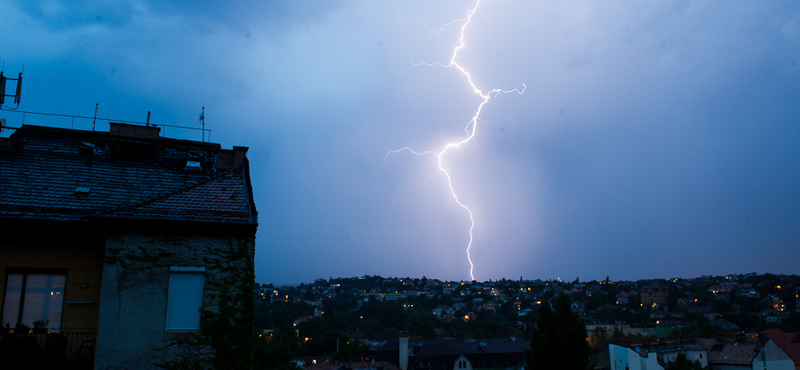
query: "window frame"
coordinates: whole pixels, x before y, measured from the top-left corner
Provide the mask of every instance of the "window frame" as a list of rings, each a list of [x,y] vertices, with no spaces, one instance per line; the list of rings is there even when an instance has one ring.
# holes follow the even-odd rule
[[[48,328],[59,329],[63,326],[64,313],[67,301],[66,297],[67,289],[68,269],[58,268],[32,268],[6,267],[3,288],[3,298],[0,302],[0,320],[2,325],[9,323],[12,327],[18,324],[22,324],[33,328],[33,321],[29,325],[24,322],[23,317],[25,306],[25,293],[27,289],[27,279],[29,275],[44,275],[63,276],[64,280],[61,296],[61,304],[59,308],[58,321],[57,325],[51,322],[48,323]],[[14,320],[14,322],[8,321],[4,315],[8,297],[8,292],[9,276],[19,274],[23,275],[23,282],[21,287],[19,304],[17,316]]]
[[[169,272],[168,284],[167,301],[165,316],[165,332],[175,333],[182,332],[196,332],[200,331],[200,310],[204,303],[206,279],[206,268],[193,266],[171,266]],[[181,299],[175,296],[174,289],[179,288],[173,285],[173,275],[193,275],[202,277],[202,283],[199,293],[199,305],[191,304],[192,308],[197,307],[196,313],[194,310],[188,311],[184,311],[180,314],[187,314],[189,311],[197,323],[196,327],[182,327],[176,324],[176,320],[171,317],[175,312],[174,308],[176,304],[184,304],[185,302],[175,301]],[[178,286],[181,288],[186,288],[186,286]],[[197,298],[196,295],[191,298]]]

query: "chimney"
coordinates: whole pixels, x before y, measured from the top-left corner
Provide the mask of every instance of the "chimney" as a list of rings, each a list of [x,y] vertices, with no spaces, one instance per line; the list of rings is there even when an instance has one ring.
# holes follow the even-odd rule
[[[151,126],[143,126],[120,123],[110,122],[110,127],[109,131],[110,135],[132,138],[149,139],[159,139],[160,128]]]
[[[221,149],[217,152],[216,167],[219,170],[225,170],[234,168],[239,167],[243,165],[246,158],[247,147],[234,146],[232,150]]]
[[[399,334],[399,366],[401,370],[408,370],[409,352],[409,333],[402,330]]]
[[[244,163],[248,149],[248,147],[234,146],[233,149],[234,155],[233,159],[233,163],[234,167],[238,167],[242,165]]]

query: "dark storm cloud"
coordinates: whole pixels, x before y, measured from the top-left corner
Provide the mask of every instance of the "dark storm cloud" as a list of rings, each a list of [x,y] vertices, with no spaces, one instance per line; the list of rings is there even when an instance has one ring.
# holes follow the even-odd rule
[[[217,1],[152,1],[146,0],[118,2],[94,0],[56,1],[33,0],[31,1],[15,1],[15,5],[24,13],[41,23],[45,27],[56,30],[86,26],[101,22],[112,27],[124,27],[134,23],[138,12],[146,12],[154,16],[171,18],[182,17],[190,18],[197,22],[214,23],[222,24],[234,28],[250,27],[260,25],[275,29],[281,29],[296,23],[312,23],[320,20],[331,11],[346,5],[347,1],[299,1],[282,0],[260,1],[255,0]]]
[[[524,94],[498,94],[484,108],[475,140],[444,158],[460,198],[475,211],[475,274],[478,279],[513,277],[623,279],[751,272],[797,273],[792,262],[800,258],[800,124],[800,7],[795,0],[757,4],[746,2],[546,2],[483,0],[465,34],[466,45],[458,57],[481,90],[528,87]],[[148,110],[161,123],[195,126],[202,105],[215,143],[249,146],[255,196],[260,215],[256,261],[259,282],[297,283],[321,277],[371,274],[468,279],[466,214],[450,197],[434,157],[400,153],[383,160],[388,151],[411,145],[419,151],[438,150],[460,136],[480,101],[457,70],[418,63],[448,63],[458,39],[461,22],[470,6],[460,1],[287,1],[2,2],[4,40],[0,50],[8,74],[25,67],[24,110],[91,115],[97,102],[102,115],[143,120]],[[187,134],[168,130],[170,137]]]

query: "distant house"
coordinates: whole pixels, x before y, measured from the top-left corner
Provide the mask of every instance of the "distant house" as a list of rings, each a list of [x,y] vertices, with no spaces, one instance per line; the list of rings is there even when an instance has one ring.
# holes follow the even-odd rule
[[[300,367],[304,367],[307,370],[400,370],[400,368],[393,364],[384,361],[380,362],[350,362],[343,364],[337,364],[325,362],[325,360],[318,357],[308,358],[310,357],[299,357],[291,359]]]
[[[310,316],[306,315],[307,316],[303,316],[296,318],[298,319],[293,320],[293,327],[296,327],[301,324],[309,321],[314,317]]]
[[[767,338],[760,340],[741,339],[737,340],[721,340],[705,339],[701,340],[708,351],[708,363],[711,370],[794,370],[794,363],[787,353],[782,350],[775,342]]]
[[[764,309],[759,316],[761,323],[772,324],[782,323],[789,316],[789,312],[783,312],[772,309]]]
[[[446,315],[453,315],[454,311],[452,307],[445,305],[439,305],[433,309],[432,313],[438,318],[440,318]]]
[[[616,304],[621,305],[627,305],[629,302],[629,294],[626,292],[621,292],[616,295]]]
[[[640,294],[639,293],[641,304],[644,306],[654,306],[654,307],[666,305],[669,293],[667,288],[657,283],[653,283],[647,285],[642,288]]]
[[[714,295],[716,299],[726,300],[730,300],[732,289],[731,284],[724,284],[720,285],[715,285],[707,289]]]
[[[704,339],[688,342],[663,342],[648,344],[638,344],[625,347],[609,343],[609,370],[662,370],[670,368],[680,353],[684,354],[690,363],[699,362],[701,366],[716,370],[794,370],[794,366],[790,357],[774,342],[765,338],[761,340],[753,340],[742,337],[736,340],[712,339]]]
[[[529,307],[525,308],[518,311],[518,316],[526,316],[530,314],[532,314],[536,311],[533,308]]]
[[[663,366],[659,365],[657,358],[654,354],[650,354],[644,351],[637,351],[633,349],[612,344],[609,344],[609,370],[664,370]]]
[[[716,319],[708,321],[710,322],[708,323],[712,326],[718,327],[726,331],[731,332],[737,332],[741,330],[741,328],[737,325],[727,320],[723,319]]]
[[[385,300],[388,301],[399,301],[405,299],[405,297],[403,294],[397,293],[390,293],[385,295]]]
[[[715,311],[713,306],[707,305],[703,305],[701,306],[690,306],[688,310],[689,314],[690,313],[700,314],[710,321],[718,318],[722,315]]]
[[[349,341],[365,341],[369,340],[369,338],[365,333],[360,331],[361,330],[349,330],[345,332],[345,336],[347,337]]]
[[[405,351],[401,351],[400,347],[403,341],[394,340],[385,342],[371,349],[372,357],[379,361],[385,361],[396,364],[402,368],[401,363],[407,363],[407,370],[467,370],[487,368],[510,368],[525,360],[525,350],[529,348],[529,341],[506,339],[463,340],[449,339],[414,341],[406,342],[408,347]],[[400,359],[400,353],[407,353],[408,357],[404,361]]]
[[[796,370],[800,369],[800,333],[786,333],[779,329],[773,329],[768,329],[764,331],[764,335],[768,336],[772,340],[785,352],[792,358]]]
[[[198,339],[209,340],[195,360],[211,365],[220,361],[246,369],[252,359],[253,255],[257,216],[250,185],[246,148],[221,149],[218,144],[162,138],[158,127],[111,123],[109,132],[95,132],[24,125],[0,143],[0,222],[4,237],[0,238],[0,298],[3,324],[15,329],[12,335],[2,335],[1,356],[9,368],[29,367],[52,358],[10,348],[29,336],[27,326],[47,326],[39,340],[58,354],[54,367],[103,368],[122,367],[145,369],[199,346]]]
[[[693,293],[689,292],[685,292],[682,297],[678,298],[677,303],[678,306],[683,307],[687,307],[695,305],[697,303],[697,299]]]

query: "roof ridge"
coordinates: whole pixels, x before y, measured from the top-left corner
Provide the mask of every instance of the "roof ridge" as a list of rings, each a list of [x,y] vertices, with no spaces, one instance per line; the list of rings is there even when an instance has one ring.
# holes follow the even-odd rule
[[[187,185],[187,186],[146,199],[140,202],[117,207],[104,212],[106,214],[110,214],[121,211],[130,210],[154,203],[158,201],[164,200],[176,195],[183,193],[221,178],[234,172],[234,170],[241,169],[241,167],[234,167],[234,168],[215,173],[214,175],[192,184]]]

